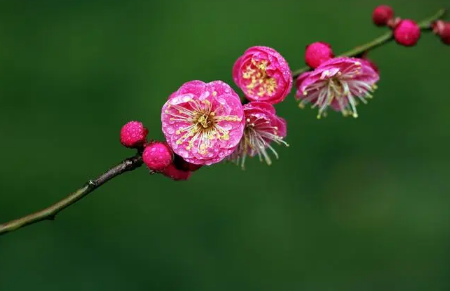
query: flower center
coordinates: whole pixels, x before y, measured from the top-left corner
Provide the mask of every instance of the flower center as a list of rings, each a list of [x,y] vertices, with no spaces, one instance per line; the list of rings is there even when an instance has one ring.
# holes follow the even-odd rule
[[[189,107],[172,104],[169,104],[165,113],[171,116],[170,120],[189,124],[181,127],[174,132],[178,137],[176,142],[178,145],[185,144],[185,149],[190,150],[196,146],[198,153],[204,155],[208,154],[208,149],[213,146],[213,140],[220,140],[227,141],[230,137],[229,133],[231,129],[227,127],[223,127],[219,123],[223,121],[234,122],[241,122],[242,119],[234,115],[230,115],[220,114],[221,106],[213,108],[211,102],[207,100],[201,100],[190,99],[186,102],[190,104]],[[213,92],[214,97],[217,93]]]
[[[341,81],[338,78],[334,77],[329,79],[328,85],[331,90],[332,96],[330,102],[331,102],[333,97],[337,99],[338,99],[345,96],[343,96],[344,90],[343,85]]]
[[[256,61],[252,59],[250,64],[247,65],[243,73],[243,77],[246,81],[246,87],[248,95],[257,95],[258,97],[262,97],[265,95],[273,95],[277,89],[277,85],[276,80],[268,75],[266,70],[269,63],[265,60],[261,61]]]
[[[204,129],[207,129],[211,127],[213,125],[213,121],[210,115],[206,114],[202,114],[197,120],[197,124],[202,125],[200,126]]]

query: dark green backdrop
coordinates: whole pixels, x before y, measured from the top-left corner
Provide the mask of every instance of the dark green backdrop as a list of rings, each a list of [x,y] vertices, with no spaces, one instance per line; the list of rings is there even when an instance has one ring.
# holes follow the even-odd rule
[[[416,48],[403,48],[392,43],[370,54],[382,70],[379,88],[369,105],[359,107],[360,118],[356,120],[333,114],[318,122],[315,111],[298,109],[292,95],[276,108],[288,121],[290,148],[279,147],[281,159],[269,167],[251,159],[245,172],[229,163],[200,170],[187,183],[176,183],[161,176],[149,176],[144,168],[118,178],[61,214],[55,222],[46,222],[0,237],[0,291],[38,290],[96,290],[293,291],[450,290],[450,193],[448,183],[450,157],[449,79],[450,49],[441,44],[435,36],[426,33]],[[303,66],[304,47],[310,42],[321,40],[332,43],[336,52],[341,52],[378,36],[383,30],[372,26],[370,14],[379,1],[306,1],[274,0],[243,1],[187,0],[183,1],[3,0],[0,6],[0,223],[42,208],[61,198],[133,152],[121,147],[118,140],[120,127],[128,120],[141,120],[149,127],[151,137],[161,138],[160,109],[169,94],[186,81],[197,79],[208,81],[219,79],[232,83],[231,68],[236,58],[252,45],[268,45],[283,53],[293,69]],[[419,19],[433,14],[440,8],[450,4],[447,0],[408,1],[389,1],[401,16]]]

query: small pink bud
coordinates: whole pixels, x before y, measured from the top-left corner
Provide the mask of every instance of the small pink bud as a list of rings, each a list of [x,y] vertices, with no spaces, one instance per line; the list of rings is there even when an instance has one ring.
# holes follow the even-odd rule
[[[437,22],[433,24],[433,30],[439,37],[440,35],[441,41],[445,44],[450,45],[450,22],[445,22],[441,20],[438,20]]]
[[[166,143],[158,142],[153,142],[145,147],[142,157],[144,162],[149,169],[153,171],[159,172],[163,170],[169,166],[172,162],[173,158],[173,154],[172,150],[168,147]]]
[[[178,169],[173,165],[175,164],[171,164],[161,173],[168,177],[176,181],[184,180],[188,180],[191,175],[191,172],[189,171],[183,171]]]
[[[450,45],[450,23],[446,23],[444,29],[440,35],[442,42],[448,45]]]
[[[389,23],[387,22],[392,19],[394,15],[394,10],[389,6],[385,5],[381,5],[377,7],[376,7],[373,12],[372,17],[374,24],[378,26],[385,26]]]
[[[331,47],[328,43],[322,42],[314,42],[306,47],[305,57],[305,61],[307,65],[314,69],[321,65],[323,63],[329,60],[334,57],[334,55]]]
[[[120,134],[120,140],[122,144],[126,147],[131,148],[136,148],[141,147],[145,144],[146,140],[146,137],[148,133],[148,129],[144,127],[142,123],[137,121],[130,121],[122,127]]]
[[[394,35],[396,42],[404,46],[414,46],[418,41],[420,37],[421,33],[421,31],[419,27],[415,21],[407,19],[405,19],[400,22],[397,26],[394,31]]]

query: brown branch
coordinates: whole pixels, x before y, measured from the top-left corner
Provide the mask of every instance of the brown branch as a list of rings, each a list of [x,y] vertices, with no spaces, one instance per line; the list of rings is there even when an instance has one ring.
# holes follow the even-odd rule
[[[377,38],[365,44],[343,53],[338,56],[340,57],[344,56],[351,57],[355,57],[360,56],[367,51],[372,50],[385,44],[393,40],[394,39],[392,31],[389,31]],[[418,25],[422,31],[431,31],[431,25],[436,21],[444,17],[446,13],[446,9],[440,9],[436,14],[430,17],[419,22]],[[307,66],[293,72],[292,74],[294,79],[297,78],[301,74],[312,69]]]
[[[88,181],[85,185],[74,192],[65,198],[54,204],[44,209],[32,214],[27,215],[18,219],[10,221],[0,225],[0,235],[2,235],[14,231],[23,227],[29,225],[46,220],[54,220],[57,214],[86,196],[90,193],[110,180],[126,172],[131,171],[139,167],[143,164],[141,156],[138,152],[138,154],[123,161],[100,176],[97,179]]]

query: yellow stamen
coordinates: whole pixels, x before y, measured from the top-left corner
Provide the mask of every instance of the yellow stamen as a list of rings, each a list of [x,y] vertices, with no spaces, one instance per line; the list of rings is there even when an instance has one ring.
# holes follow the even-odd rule
[[[247,92],[248,94],[255,95],[255,93],[258,97],[262,97],[265,95],[272,95],[276,92],[277,86],[276,80],[268,75],[266,71],[269,62],[265,60],[261,61],[256,61],[252,58],[251,65],[248,65],[243,73],[243,78],[249,80],[249,82],[246,86]]]

